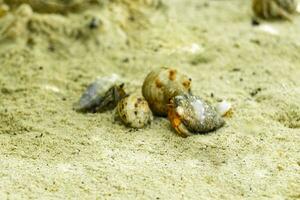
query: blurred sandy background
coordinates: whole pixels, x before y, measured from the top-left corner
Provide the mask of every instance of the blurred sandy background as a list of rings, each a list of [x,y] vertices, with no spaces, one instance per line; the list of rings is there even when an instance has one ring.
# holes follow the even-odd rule
[[[161,0],[137,0],[91,1],[71,0],[67,1],[51,0],[45,6],[38,0],[16,1],[3,1],[11,8],[7,13],[2,6],[0,24],[0,199],[211,199],[300,199],[300,16],[295,16],[293,22],[274,22],[268,24],[279,32],[274,36],[251,25],[251,2],[243,0]],[[143,80],[150,70],[162,66],[172,66],[191,76],[194,93],[213,103],[226,99],[233,104],[233,116],[226,119],[226,126],[206,135],[198,135],[184,139],[174,133],[167,119],[156,117],[151,126],[140,130],[129,129],[114,119],[114,111],[98,114],[82,114],[72,111],[72,105],[80,96],[88,84],[97,77],[116,73],[123,77],[129,92],[140,91]],[[25,5],[20,5],[20,1],[30,3]]]

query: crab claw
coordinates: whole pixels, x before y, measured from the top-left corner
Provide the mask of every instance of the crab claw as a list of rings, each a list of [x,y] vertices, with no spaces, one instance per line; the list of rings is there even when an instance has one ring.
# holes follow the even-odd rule
[[[171,125],[176,131],[180,136],[185,138],[189,136],[193,135],[186,127],[181,121],[180,116],[176,111],[175,107],[174,106],[171,101],[171,103],[167,105],[168,107],[168,118],[171,123]]]

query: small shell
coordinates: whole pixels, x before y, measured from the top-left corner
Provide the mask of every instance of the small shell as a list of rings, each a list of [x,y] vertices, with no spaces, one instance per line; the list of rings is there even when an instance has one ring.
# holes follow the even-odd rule
[[[124,124],[130,127],[135,128],[141,128],[149,124],[153,120],[153,116],[151,111],[146,100],[142,97],[132,94],[122,99],[118,104],[117,109],[117,113],[121,119]]]
[[[257,28],[257,30],[263,32],[273,35],[279,35],[279,30],[272,26],[268,24],[262,24],[264,25],[259,25]]]
[[[255,15],[262,18],[267,19],[281,18],[284,19],[292,21],[291,20],[291,15],[295,12],[297,8],[297,4],[296,0],[253,0],[252,3],[252,8]]]
[[[160,68],[150,72],[145,79],[142,88],[142,93],[145,98],[148,102],[151,109],[153,113],[159,116],[167,116],[167,105],[172,97],[182,94],[190,93],[191,89],[191,78],[179,72],[175,69],[171,68]]]
[[[212,106],[205,102],[199,97],[191,95],[180,95],[173,98],[168,106],[168,117],[173,127],[177,132],[180,136],[185,137],[199,133],[204,133],[212,131],[217,129],[223,126],[225,122],[222,118]]]
[[[216,105],[216,109],[218,113],[222,116],[225,116],[230,113],[232,109],[232,105],[228,102],[224,100],[224,101],[221,102]]]
[[[113,74],[113,75],[105,77],[99,78],[88,86],[86,90],[82,95],[78,102],[74,104],[74,108],[76,111],[87,112],[102,112],[109,109],[113,109],[117,104],[126,94],[123,88],[124,84],[117,85],[116,83],[119,77],[115,74]]]

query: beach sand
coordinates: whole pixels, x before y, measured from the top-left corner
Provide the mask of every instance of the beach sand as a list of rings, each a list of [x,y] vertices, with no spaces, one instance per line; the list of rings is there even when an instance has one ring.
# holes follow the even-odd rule
[[[251,1],[239,0],[207,1],[203,0],[184,0],[142,1],[117,0],[97,2],[82,9],[71,10],[62,14],[56,10],[46,11],[32,5],[33,11],[29,5],[9,5],[12,9],[0,19],[0,199],[300,199],[300,16],[293,16],[293,22],[278,21],[263,22],[277,30],[277,34],[271,34],[251,25]],[[212,104],[225,100],[233,105],[233,114],[225,119],[227,124],[219,130],[206,134],[182,138],[175,133],[167,119],[156,117],[150,126],[137,130],[126,127],[115,119],[115,111],[91,114],[75,112],[72,107],[85,89],[95,78],[115,73],[121,76],[128,92],[140,92],[143,81],[149,71],[163,66],[174,67],[192,78],[193,92]]]

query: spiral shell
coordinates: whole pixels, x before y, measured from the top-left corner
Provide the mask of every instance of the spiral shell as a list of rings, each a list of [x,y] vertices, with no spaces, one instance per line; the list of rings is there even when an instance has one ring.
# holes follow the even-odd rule
[[[82,95],[78,102],[74,104],[74,108],[76,111],[87,112],[102,112],[111,109],[115,108],[120,100],[121,99],[126,96],[126,92],[124,90],[124,84],[117,85],[117,80],[120,78],[115,74],[111,74],[113,75],[99,78],[88,86],[86,90]]]
[[[185,137],[199,133],[204,133],[212,131],[217,129],[223,126],[225,122],[218,112],[210,105],[199,97],[191,95],[185,95],[180,95],[173,98],[168,106],[168,117],[170,121],[172,126],[180,136]]]
[[[124,124],[130,127],[135,128],[141,128],[149,124],[153,120],[153,116],[151,111],[146,100],[144,98],[134,94],[133,94],[124,98],[118,103],[117,108],[117,113]]]
[[[252,3],[252,8],[255,15],[262,18],[266,19],[281,18],[288,20],[292,20],[290,15],[295,12],[297,8],[297,4],[296,0],[253,0]]]
[[[155,115],[162,116],[167,116],[167,105],[172,97],[182,94],[186,94],[191,92],[191,78],[181,73],[175,69],[171,68],[166,68],[164,67],[150,72],[145,79],[142,88],[142,93],[145,98],[149,104],[152,111]]]
[[[224,101],[221,102],[216,105],[216,111],[223,117],[232,115],[233,111],[231,103],[228,102],[224,100]]]

